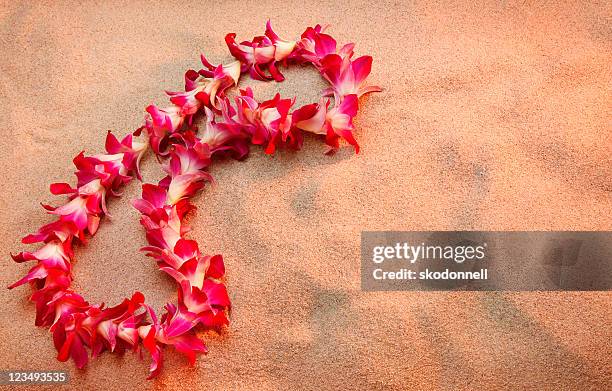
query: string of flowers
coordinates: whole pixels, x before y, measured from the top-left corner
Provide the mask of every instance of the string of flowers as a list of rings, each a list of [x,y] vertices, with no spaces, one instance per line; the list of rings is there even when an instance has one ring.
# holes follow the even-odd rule
[[[236,159],[246,158],[250,144],[265,146],[266,154],[273,154],[278,147],[302,148],[302,131],[324,135],[328,153],[336,151],[342,138],[359,152],[359,146],[353,135],[353,119],[357,113],[359,96],[382,89],[365,82],[373,63],[370,55],[353,59],[354,43],[339,47],[323,26],[308,27],[297,41],[281,39],[272,29],[269,20],[264,35],[237,44],[235,34],[229,34],[224,38],[235,61],[225,65],[213,66],[201,55],[203,67],[200,71],[188,70],[185,74],[185,92],[167,92],[171,105],[165,108],[148,106],[144,125],[120,141],[109,131],[106,140],[106,154],[87,156],[81,153],[75,157],[77,184],[74,188],[66,183],[51,184],[51,194],[68,194],[68,202],[60,207],[43,206],[58,219],[22,239],[23,243],[43,243],[39,250],[12,255],[16,262],[37,261],[26,276],[11,285],[10,289],[29,282],[35,288],[31,298],[36,307],[36,326],[49,327],[61,362],[72,357],[78,368],[84,368],[90,356],[95,357],[104,351],[123,353],[128,349],[142,353],[141,344],[152,356],[149,379],[161,372],[164,346],[170,345],[186,356],[193,366],[197,354],[207,352],[205,344],[196,336],[195,328],[219,330],[229,324],[228,315],[231,305],[224,281],[225,269],[221,255],[203,255],[195,241],[187,239],[186,215],[196,207],[189,200],[213,178],[206,170],[216,156],[229,155]],[[95,235],[102,217],[108,214],[106,202],[108,196],[120,196],[120,191],[134,176],[140,179],[139,162],[148,145],[140,139],[143,131],[148,135],[148,142],[167,175],[157,184],[142,184],[142,197],[131,202],[140,213],[148,244],[142,250],[155,259],[160,269],[174,279],[179,287],[177,304],[167,303],[160,318],[146,302],[142,293],[137,292],[114,307],[89,304],[82,296],[70,289],[72,279],[73,247],[75,243],[86,244],[88,236]],[[282,99],[278,93],[270,100],[258,102],[250,88],[242,89],[232,102],[225,91],[237,85],[241,74],[248,73],[255,80],[285,80],[279,69],[291,63],[313,65],[330,84],[320,101],[292,110],[296,99]],[[206,118],[202,133],[196,136],[195,117],[202,113]]]

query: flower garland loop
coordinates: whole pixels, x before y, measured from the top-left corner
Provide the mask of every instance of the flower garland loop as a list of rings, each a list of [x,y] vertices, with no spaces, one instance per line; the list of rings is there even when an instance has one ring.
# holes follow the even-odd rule
[[[281,39],[272,29],[269,20],[264,35],[238,44],[233,33],[224,37],[230,52],[236,61],[215,67],[202,55],[203,70],[185,72],[185,91],[168,93],[171,105],[165,108],[148,106],[144,125],[120,141],[109,131],[106,138],[105,154],[86,156],[82,152],[75,157],[77,184],[55,183],[50,186],[51,193],[68,195],[68,202],[58,207],[42,206],[58,218],[22,239],[23,243],[43,243],[39,250],[11,255],[16,262],[37,261],[26,276],[11,285],[10,289],[29,282],[35,288],[31,298],[36,307],[36,325],[50,328],[60,362],[72,357],[78,368],[84,368],[90,356],[94,358],[105,350],[122,353],[129,350],[142,352],[140,345],[151,354],[150,379],[161,371],[163,347],[168,344],[185,355],[193,366],[197,353],[206,353],[207,347],[196,335],[194,328],[219,330],[230,323],[227,316],[231,305],[224,281],[225,269],[221,255],[208,256],[201,253],[197,243],[184,237],[189,230],[184,221],[186,214],[195,207],[189,201],[212,177],[205,171],[216,155],[229,155],[237,159],[246,158],[250,143],[264,146],[266,154],[273,154],[280,145],[298,150],[302,145],[302,131],[324,135],[328,153],[336,150],[342,138],[360,152],[352,133],[360,95],[382,90],[366,83],[373,57],[365,56],[353,59],[353,43],[339,47],[323,26],[308,27],[297,41]],[[160,318],[145,301],[143,293],[137,292],[116,306],[92,305],[70,288],[72,280],[73,243],[85,244],[88,236],[95,235],[102,217],[108,214],[106,202],[107,196],[119,196],[119,190],[135,176],[140,180],[139,163],[148,144],[139,138],[143,130],[147,133],[150,145],[167,175],[157,184],[142,184],[142,198],[131,201],[140,214],[148,245],[142,249],[158,263],[159,269],[177,281],[178,289],[178,304],[167,303]],[[292,110],[296,99],[282,99],[278,93],[270,100],[258,102],[248,86],[231,101],[226,95],[227,89],[237,85],[241,74],[248,72],[253,79],[284,81],[278,65],[312,64],[330,84],[320,101]],[[204,129],[198,137],[193,118],[201,112],[206,118]]]

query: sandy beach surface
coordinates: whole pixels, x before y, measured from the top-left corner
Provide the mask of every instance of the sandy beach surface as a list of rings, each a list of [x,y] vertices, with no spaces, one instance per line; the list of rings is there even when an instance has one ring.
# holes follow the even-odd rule
[[[233,1],[163,2],[0,2],[0,115],[0,247],[4,261],[2,282],[5,287],[22,276],[30,265],[15,265],[8,255],[28,248],[19,239],[51,220],[38,203],[58,204],[61,199],[48,193],[49,183],[74,180],[71,160],[79,151],[101,152],[108,128],[123,136],[141,124],[146,104],[166,102],[162,91],[181,88],[184,70],[197,67],[200,52],[216,63],[231,60],[222,38],[231,31],[243,40],[262,34],[268,17],[281,37],[294,38],[314,23],[333,24],[329,32],[340,42],[356,42],[356,53],[374,56],[371,80],[385,91],[363,98],[355,124],[362,151],[358,156],[347,146],[329,158],[319,138],[307,137],[302,152],[282,151],[271,158],[255,147],[246,162],[222,161],[210,169],[217,182],[194,199],[199,211],[191,218],[192,236],[206,252],[224,254],[232,303],[231,327],[221,335],[201,334],[211,352],[189,368],[182,356],[168,349],[163,374],[147,382],[149,358],[105,354],[80,371],[71,363],[58,363],[50,333],[34,326],[34,307],[27,299],[31,288],[0,289],[0,369],[68,370],[72,379],[65,389],[136,389],[279,390],[312,389],[390,390],[419,389],[468,390],[473,389],[602,390],[611,386],[612,316],[610,292],[484,293],[362,292],[360,288],[360,232],[368,230],[612,230],[612,145],[610,128],[612,8],[609,2],[403,2]],[[137,289],[158,309],[176,299],[175,286],[138,249],[146,243],[137,212],[127,202],[139,194],[139,183],[131,183],[122,198],[110,201],[110,214],[89,246],[76,250],[75,289],[91,302],[114,304]],[[298,105],[314,101],[325,84],[314,69],[293,67],[284,72],[288,80],[280,84],[242,81],[241,86],[252,85],[258,98],[297,95]],[[144,179],[153,182],[163,175],[150,153],[143,162]]]

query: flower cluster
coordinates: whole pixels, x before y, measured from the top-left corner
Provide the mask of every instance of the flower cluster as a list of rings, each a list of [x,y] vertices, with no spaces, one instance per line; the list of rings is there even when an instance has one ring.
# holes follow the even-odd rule
[[[77,185],[74,189],[68,183],[55,183],[49,188],[53,194],[68,194],[68,203],[56,208],[43,204],[50,213],[58,216],[57,220],[40,228],[38,232],[22,238],[23,243],[43,242],[42,247],[33,252],[22,252],[12,257],[17,262],[36,261],[36,265],[30,269],[27,275],[9,287],[13,288],[29,282],[37,288],[30,298],[36,305],[36,326],[50,327],[58,353],[58,360],[65,361],[71,356],[80,369],[89,361],[85,346],[90,348],[94,356],[106,349],[122,351],[127,348],[134,349],[138,347],[138,329],[143,323],[144,309],[138,314],[138,304],[143,301],[142,295],[137,293],[116,307],[106,308],[102,305],[90,305],[77,293],[71,290],[73,250],[74,241],[86,242],[86,235],[94,235],[103,216],[107,214],[106,199],[109,195],[117,195],[121,187],[131,180],[133,175],[138,175],[138,163],[146,147],[145,143],[137,141],[130,134],[120,141],[109,131],[106,141],[107,154],[85,156],[82,152],[73,159],[76,167]]]
[[[196,242],[183,237],[189,229],[184,222],[184,217],[194,206],[190,204],[189,199],[212,178],[203,170],[211,163],[211,151],[208,145],[195,137],[192,133],[188,133],[181,139],[184,144],[175,144],[170,152],[165,168],[168,175],[156,185],[143,184],[142,198],[133,201],[133,206],[142,213],[141,224],[145,227],[148,246],[142,248],[159,263],[160,269],[176,280],[178,286],[178,306],[166,304],[167,313],[160,322],[154,321],[146,331],[141,330],[141,335],[145,340],[145,346],[151,353],[153,360],[151,372],[154,376],[161,367],[161,345],[172,345],[178,350],[186,354],[193,364],[196,352],[206,352],[205,347],[192,330],[197,324],[216,329],[228,324],[227,313],[230,303],[226,288],[223,282],[225,271],[222,256],[216,255],[211,257],[202,255]],[[151,318],[156,319],[153,310],[149,308]]]
[[[249,144],[264,146],[266,153],[273,154],[278,147],[301,149],[304,131],[325,136],[328,152],[338,150],[342,138],[359,152],[359,146],[353,135],[353,119],[357,114],[359,96],[382,89],[365,82],[371,70],[372,58],[366,55],[353,60],[354,43],[339,47],[323,26],[308,27],[297,41],[279,38],[268,21],[264,35],[237,44],[235,34],[229,34],[224,38],[235,61],[214,66],[202,55],[203,69],[185,72],[185,91],[167,92],[170,101],[167,107],[148,106],[143,126],[119,142],[109,131],[106,142],[107,153],[88,157],[81,153],[75,159],[77,182],[75,189],[63,182],[51,185],[52,194],[68,194],[68,203],[57,208],[42,205],[59,218],[23,239],[24,243],[44,242],[35,252],[23,252],[13,257],[16,262],[37,261],[29,273],[9,288],[30,282],[36,290],[30,299],[36,303],[36,325],[50,327],[58,353],[58,360],[65,361],[71,356],[80,369],[87,363],[90,349],[92,358],[104,351],[148,350],[152,358],[149,379],[161,371],[164,346],[171,345],[194,363],[196,354],[207,352],[206,345],[196,336],[195,326],[218,330],[229,323],[228,314],[231,304],[224,281],[225,269],[221,255],[202,255],[197,243],[185,237],[189,229],[185,222],[187,214],[195,208],[189,200],[213,178],[206,170],[217,155],[229,155],[239,160],[247,156]],[[160,317],[146,302],[138,291],[117,306],[91,305],[71,289],[74,242],[86,243],[87,237],[95,235],[102,216],[107,215],[106,200],[108,195],[119,196],[119,191],[134,175],[140,179],[139,162],[147,144],[135,140],[145,130],[151,147],[167,175],[157,184],[142,184],[142,197],[131,202],[140,213],[148,244],[143,249],[178,285],[178,302],[166,304]],[[292,63],[313,65],[330,84],[319,102],[294,108],[295,99],[283,99],[278,95],[259,103],[250,88],[241,89],[231,100],[226,91],[237,84],[243,72],[258,80],[285,80],[279,68]],[[198,136],[194,123],[197,115],[205,115],[205,125]]]
[[[359,146],[353,135],[354,126],[352,121],[358,110],[358,97],[368,93],[382,90],[378,87],[368,84],[366,80],[371,70],[372,56],[364,56],[353,59],[355,45],[351,43],[338,47],[336,40],[324,32],[325,28],[319,25],[307,28],[299,40],[293,41],[280,38],[268,21],[264,35],[256,37],[250,41],[236,42],[236,33],[228,34],[225,39],[230,52],[238,60],[225,65],[212,66],[203,55],[201,59],[205,68],[198,71],[190,70],[185,73],[185,92],[169,92],[171,106],[161,109],[149,105],[145,126],[149,134],[153,151],[163,156],[172,143],[171,136],[191,129],[193,117],[199,110],[207,116],[205,139],[213,150],[232,150],[240,157],[246,156],[246,141],[265,146],[265,152],[272,155],[279,145],[299,149],[302,144],[302,131],[324,135],[329,153],[339,149],[339,140],[343,139],[359,151]],[[228,88],[238,84],[240,74],[248,72],[253,79],[283,81],[284,77],[278,67],[291,63],[312,64],[331,85],[324,93],[320,102],[293,109],[295,99],[282,99],[278,94],[272,99],[260,103],[256,101],[250,88],[242,89],[232,103],[225,93]]]

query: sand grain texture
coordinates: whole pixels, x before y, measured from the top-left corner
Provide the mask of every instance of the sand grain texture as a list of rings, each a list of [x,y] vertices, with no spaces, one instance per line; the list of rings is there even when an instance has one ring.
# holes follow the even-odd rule
[[[222,39],[228,31],[245,40],[261,33],[269,17],[282,37],[298,36],[307,25],[332,23],[331,33],[341,42],[356,41],[358,53],[375,57],[371,80],[386,91],[362,99],[356,134],[363,151],[357,156],[347,147],[332,157],[323,156],[322,141],[308,136],[303,151],[266,156],[257,147],[246,162],[222,162],[211,169],[218,183],[194,199],[199,211],[191,220],[195,238],[206,252],[224,254],[233,309],[231,328],[221,336],[205,336],[211,352],[190,369],[182,357],[168,350],[165,370],[156,381],[145,381],[149,361],[105,354],[82,371],[57,361],[50,334],[33,326],[34,308],[27,300],[28,287],[1,291],[0,367],[8,369],[68,369],[72,377],[71,389],[348,389],[371,390],[428,389],[531,389],[602,390],[610,386],[611,317],[610,293],[361,293],[359,283],[359,243],[361,230],[612,230],[610,106],[611,86],[611,8],[608,2],[461,2],[365,2],[257,1],[141,2],[27,3],[3,1],[0,7],[0,114],[4,120],[0,140],[0,248],[4,255],[3,285],[7,286],[26,272],[28,266],[13,264],[7,254],[24,248],[19,239],[52,219],[39,208],[39,202],[57,202],[47,191],[50,182],[72,180],[71,158],[80,151],[101,152],[107,128],[123,135],[140,125],[146,104],[164,102],[162,90],[180,88],[184,70],[196,66],[201,51],[214,63],[231,59]],[[76,287],[91,302],[115,303],[138,288],[158,310],[167,300],[175,300],[174,285],[137,249],[146,242],[136,212],[126,201],[139,195],[139,185],[133,182],[122,198],[111,202],[112,219],[107,220],[87,249],[77,250]],[[325,84],[313,69],[287,69],[285,84],[253,83],[257,96],[268,99],[278,90],[285,96],[299,95],[298,104],[314,101]],[[150,154],[142,167],[147,181],[159,179],[162,173]]]

